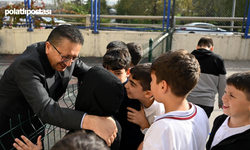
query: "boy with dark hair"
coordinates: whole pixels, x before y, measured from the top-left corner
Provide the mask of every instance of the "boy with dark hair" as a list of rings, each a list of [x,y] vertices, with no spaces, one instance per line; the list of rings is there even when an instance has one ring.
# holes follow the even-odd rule
[[[190,54],[193,54],[199,62],[201,71],[200,79],[195,87],[190,93],[187,98],[188,101],[193,103],[203,108],[209,118],[214,108],[215,96],[218,92],[218,104],[219,108],[221,108],[223,104],[221,99],[223,95],[226,84],[226,71],[222,57],[218,55],[213,53],[214,46],[213,41],[210,37],[202,37],[199,41],[197,46],[197,50],[195,50]]]
[[[205,113],[201,108],[187,101],[186,98],[189,92],[194,88],[197,83],[199,78],[200,70],[198,62],[193,55],[189,54],[186,50],[181,49],[176,51],[170,51],[161,55],[153,61],[151,68],[151,90],[156,101],[164,104],[165,110],[165,114],[156,117],[155,121],[150,127],[145,136],[143,144],[143,149],[180,149],[197,150],[201,150],[205,148],[205,144],[209,131],[209,123]]]
[[[107,46],[107,48],[106,46],[107,51],[112,49],[115,48],[121,48],[128,49],[126,43],[125,43],[122,41],[111,41]]]
[[[161,115],[165,113],[164,105],[155,101],[150,88],[150,84],[151,80],[150,71],[151,63],[145,63],[137,65],[131,69],[128,83],[125,86],[127,93],[128,97],[131,99],[137,99],[141,102],[142,106],[140,111],[138,111],[132,108],[128,107],[129,112],[128,113],[128,121],[129,121],[136,124],[140,126],[141,128],[142,133],[145,134],[148,129],[153,122],[155,118],[155,116]]]
[[[74,133],[70,134],[67,135],[55,143],[51,149],[49,150],[84,150],[88,149],[93,150],[110,150],[104,141],[100,139],[97,135],[93,133],[87,134],[84,129],[83,131],[78,131]],[[21,137],[26,144],[24,144],[21,140],[17,139],[16,142],[20,145],[18,145],[15,143],[14,145],[17,150],[40,150],[44,149],[42,147],[41,136],[39,136],[38,140],[37,145],[33,144],[29,139],[24,136],[21,136]]]
[[[62,139],[55,143],[55,144],[50,150],[87,150],[109,150],[109,149],[105,143],[97,136],[93,133],[88,134],[83,131],[79,131],[68,135],[62,138]]]
[[[114,115],[120,124],[122,128],[122,135],[121,139],[120,150],[136,150],[139,145],[143,140],[144,136],[141,131],[139,126],[135,124],[128,121],[127,118],[127,114],[128,112],[127,107],[130,107],[138,111],[140,110],[141,105],[139,101],[134,99],[129,99],[126,92],[126,90],[124,87],[124,98],[122,103],[118,112]],[[124,86],[128,81],[127,77],[129,76],[128,71],[129,73],[129,65],[131,61],[131,58],[129,53],[126,49],[116,48],[106,52],[106,53],[103,57],[103,67],[108,70],[114,74],[120,79]]]
[[[114,48],[114,49],[107,51],[103,57],[103,64],[102,62],[103,67],[111,72],[117,76],[121,81],[123,83],[127,81],[128,74],[127,73],[129,69],[129,65],[131,61],[131,57],[129,53],[126,49],[122,48]]]
[[[226,81],[227,85],[226,84],[225,92],[222,98],[223,102],[223,115],[218,116],[214,121],[213,127],[208,141],[206,145],[206,150],[233,150],[237,149],[244,150],[249,150],[250,148],[250,118],[250,72],[236,73],[230,76]]]
[[[131,56],[131,60],[130,67],[136,66],[141,60],[143,56],[143,51],[140,45],[133,42],[131,43],[127,43],[127,45],[129,52]]]

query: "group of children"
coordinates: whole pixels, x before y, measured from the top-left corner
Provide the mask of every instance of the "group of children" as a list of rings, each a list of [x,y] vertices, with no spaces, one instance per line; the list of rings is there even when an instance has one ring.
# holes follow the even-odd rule
[[[103,67],[92,67],[88,72],[84,78],[77,97],[75,109],[82,110],[90,114],[102,116],[112,116],[116,122],[118,130],[117,136],[110,148],[114,150],[159,149],[166,150],[170,149],[185,150],[183,149],[194,150],[211,150],[250,149],[249,139],[250,133],[250,72],[235,73],[227,79],[226,84],[225,92],[222,98],[223,104],[223,115],[218,116],[215,120],[210,136],[209,135],[209,124],[207,115],[204,110],[200,107],[187,101],[186,99],[191,90],[194,88],[199,80],[200,72],[200,65],[196,58],[185,50],[181,49],[164,53],[158,57],[151,63],[140,63],[142,52],[137,53],[138,57],[134,57],[128,48],[135,47],[141,49],[137,44],[133,43],[128,46],[118,41],[119,44],[111,42],[107,47],[107,51],[103,58]],[[93,134],[90,130],[86,132]]]

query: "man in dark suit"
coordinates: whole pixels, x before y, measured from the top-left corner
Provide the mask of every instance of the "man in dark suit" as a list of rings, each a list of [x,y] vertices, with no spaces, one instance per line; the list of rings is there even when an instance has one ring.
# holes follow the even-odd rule
[[[0,139],[0,149],[11,149],[15,138],[20,138],[21,134],[29,138],[35,143],[36,141],[36,137],[43,132],[44,128],[43,123],[47,123],[67,129],[80,129],[82,128],[92,130],[110,145],[116,136],[117,129],[114,120],[109,117],[100,117],[86,114],[86,113],[66,108],[62,108],[56,103],[65,91],[72,75],[79,78],[83,77],[90,67],[89,67],[77,58],[83,44],[83,36],[77,28],[69,25],[61,25],[54,29],[50,34],[46,42],[42,42],[30,45],[6,70],[0,81],[0,136],[4,134]],[[35,113],[37,117],[33,117],[28,121],[13,129],[13,128],[34,115]]]

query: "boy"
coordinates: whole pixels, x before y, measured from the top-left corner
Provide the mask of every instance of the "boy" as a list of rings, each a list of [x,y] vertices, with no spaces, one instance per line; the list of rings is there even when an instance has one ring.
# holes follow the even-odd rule
[[[202,150],[205,148],[205,144],[209,131],[209,123],[205,113],[201,108],[187,101],[186,97],[190,91],[194,88],[198,81],[200,72],[199,65],[197,61],[194,56],[190,54],[185,50],[181,49],[176,51],[170,51],[161,55],[153,61],[151,68],[151,90],[156,101],[164,104],[165,110],[165,114],[156,117],[155,121],[150,127],[145,136],[143,144],[143,150],[150,149],[176,149],[181,150],[185,149],[192,150]]]
[[[141,105],[139,101],[133,99],[129,99],[126,93],[126,89],[124,87],[124,98],[122,103],[117,113],[114,115],[120,124],[122,128],[122,135],[121,139],[120,150],[136,150],[141,142],[143,141],[144,136],[141,131],[139,126],[135,124],[128,121],[127,118],[127,111],[128,113],[127,107],[130,107],[138,111],[140,110]],[[108,50],[104,56],[103,57],[103,67],[108,70],[114,74],[120,79],[124,86],[128,81],[127,76],[128,78],[129,65],[131,61],[131,58],[129,52],[125,49],[119,48],[115,48],[111,50]]]
[[[113,116],[118,110],[123,100],[124,94],[124,89],[123,85],[119,79],[113,74],[107,70],[102,67],[92,67],[87,73],[83,79],[83,85],[81,85],[80,89],[79,89],[75,104],[75,110],[84,111],[88,114],[100,116],[104,117],[109,116],[111,116],[114,120],[116,124],[118,131],[116,138],[114,140],[110,146],[111,150],[119,150],[121,138],[121,132],[122,130],[120,125],[117,120]],[[87,134],[92,132],[94,131],[86,130]]]
[[[161,115],[165,113],[164,106],[164,105],[154,100],[152,93],[150,89],[150,84],[151,80],[150,71],[151,63],[145,63],[137,65],[130,70],[130,74],[128,83],[125,86],[127,93],[128,97],[131,99],[137,99],[141,102],[142,106],[140,111],[136,111],[135,109],[128,107],[128,121],[132,122],[140,126],[141,128],[142,133],[145,134],[148,129],[153,122],[155,118],[155,116]]]
[[[199,63],[200,64],[201,74],[198,82],[194,89],[191,91],[187,98],[188,101],[193,103],[203,108],[209,118],[214,108],[215,96],[218,92],[218,105],[220,109],[222,106],[222,101],[221,99],[224,93],[224,91],[226,84],[226,71],[222,57],[214,53],[213,52],[214,47],[213,40],[209,37],[202,37],[199,41],[197,46],[197,50],[195,50],[191,53],[195,56]]]
[[[116,40],[118,41],[111,41],[106,47],[107,51],[112,49],[115,48],[121,48],[128,49],[126,43],[122,42],[124,41],[120,41]]]
[[[133,67],[137,65],[141,60],[143,56],[143,51],[140,45],[133,42],[132,43],[128,43],[126,44],[128,48],[129,52],[131,56],[131,60],[130,67]]]
[[[218,116],[214,121],[213,127],[208,141],[206,146],[207,150],[233,150],[237,149],[244,150],[249,150],[250,148],[250,118],[250,72],[236,73],[232,75],[227,79],[226,84],[225,93],[222,98],[223,102],[223,115]]]
[[[65,136],[54,144],[52,148],[49,150],[81,150],[85,149],[98,150],[110,150],[103,140],[100,139],[96,134],[92,133],[88,134],[83,130],[84,131],[79,131]],[[21,136],[21,137],[26,144],[24,144],[21,140],[17,139],[16,142],[20,145],[18,145],[15,143],[14,145],[17,150],[43,150],[41,139],[41,136],[39,136],[38,140],[37,145],[33,144],[29,139],[24,136]]]

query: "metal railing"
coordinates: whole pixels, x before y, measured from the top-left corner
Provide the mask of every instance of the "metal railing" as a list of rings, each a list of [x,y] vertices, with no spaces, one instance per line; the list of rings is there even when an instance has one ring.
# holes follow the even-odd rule
[[[244,20],[246,23],[247,19],[246,17],[245,19],[242,17],[190,17],[186,16],[182,17],[176,16],[174,18],[174,26],[177,27],[181,27],[185,25],[180,25],[176,24],[176,21],[197,21],[201,22],[218,21],[228,21],[241,22]],[[63,18],[84,18],[85,22],[84,23],[78,22],[67,22],[67,23],[78,26],[82,28],[93,28],[93,26],[91,23],[91,15],[78,15],[60,14],[55,14],[51,15],[51,16]],[[162,28],[162,24],[140,24],[122,23],[100,23],[100,26],[105,26],[114,27],[110,29],[116,29],[116,27],[130,27],[132,26],[137,27],[141,27],[150,29],[154,28],[158,28],[158,29]],[[132,19],[151,20],[162,20],[163,18],[163,16],[139,16],[119,15],[100,15],[100,18],[109,19]],[[225,28],[235,28],[240,29],[243,27],[241,26],[222,26],[218,25],[214,27]],[[47,15],[36,15],[36,16],[40,17],[44,17]],[[164,20],[167,20],[167,16],[166,15]],[[246,28],[246,26],[242,26],[245,28]],[[169,19],[171,20],[171,16]],[[206,27],[208,26],[203,26]]]
[[[143,63],[146,62],[151,62],[153,61],[153,57],[155,57],[161,54],[170,50],[171,50],[172,46],[172,40],[174,29],[175,28],[169,28],[167,32],[165,33],[164,33],[153,40],[154,39],[150,38],[148,43],[142,46],[143,48],[143,57],[141,62]],[[157,53],[153,55],[153,52]]]
[[[62,138],[68,131],[59,127],[44,123],[36,116],[38,115],[29,115],[29,119],[22,121],[19,118],[19,124],[15,126],[10,126],[10,130],[0,136],[0,149],[7,150],[5,145],[6,144],[1,142],[1,139],[6,138],[4,137],[8,134],[12,134],[13,143],[15,138],[21,138],[19,137],[15,137],[13,133],[14,130],[20,128],[23,133],[23,135],[30,139],[31,140],[35,141],[37,140],[33,138],[35,138],[39,135],[43,135],[44,133],[44,137],[42,138],[45,150],[49,150],[55,143],[56,142]],[[67,108],[74,109],[75,104],[75,100],[78,92],[77,80],[76,78],[72,78],[70,82],[64,95],[60,98],[58,102],[61,108],[62,107]],[[26,135],[25,131],[22,129],[24,124],[27,125],[27,124],[31,126],[31,130],[34,130],[33,134],[29,135]],[[35,127],[32,122],[33,119],[39,119],[40,121],[40,127],[38,128]],[[16,149],[13,146],[12,150]],[[10,124],[12,122],[10,118]],[[10,140],[12,139],[7,139]]]

